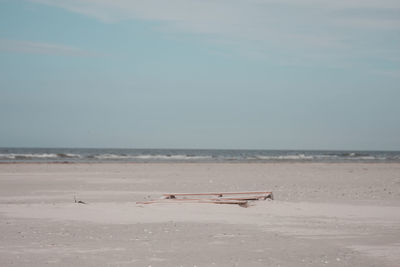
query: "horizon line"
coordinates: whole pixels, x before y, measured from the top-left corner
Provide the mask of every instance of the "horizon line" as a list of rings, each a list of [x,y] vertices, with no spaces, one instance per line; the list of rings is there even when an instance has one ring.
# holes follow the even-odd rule
[[[135,147],[137,148],[129,147],[54,147],[50,146],[46,147],[28,146],[26,147],[22,146],[18,146],[6,147],[0,146],[0,149],[90,149],[99,149],[134,150],[215,150],[238,151],[296,151],[338,151],[361,152],[365,151],[372,152],[400,152],[400,150],[389,150],[385,149],[381,150],[377,149],[330,149],[326,148],[322,149],[304,149],[276,148],[143,148]]]

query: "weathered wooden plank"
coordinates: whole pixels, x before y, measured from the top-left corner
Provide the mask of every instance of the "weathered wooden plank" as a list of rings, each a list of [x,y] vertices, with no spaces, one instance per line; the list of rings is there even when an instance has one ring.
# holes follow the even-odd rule
[[[242,200],[224,200],[214,199],[216,200],[208,199],[172,199],[174,200],[166,199],[160,199],[158,200],[153,200],[136,202],[136,204],[146,204],[163,203],[167,204],[188,203],[203,203],[222,204],[229,204],[246,205],[248,201]]]
[[[221,192],[201,193],[169,193],[163,194],[163,196],[173,198],[173,197],[182,196],[217,196],[222,197],[228,195],[243,195],[247,194],[258,195],[256,194],[271,195],[272,193],[273,192],[257,191],[253,191],[249,192]]]

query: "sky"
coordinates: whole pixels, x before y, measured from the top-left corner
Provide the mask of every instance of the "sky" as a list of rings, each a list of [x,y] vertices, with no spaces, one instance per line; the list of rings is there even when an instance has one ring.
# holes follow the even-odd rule
[[[153,0],[0,0],[0,147],[104,147],[129,148],[287,149],[382,150],[400,150],[400,1],[394,0]]]

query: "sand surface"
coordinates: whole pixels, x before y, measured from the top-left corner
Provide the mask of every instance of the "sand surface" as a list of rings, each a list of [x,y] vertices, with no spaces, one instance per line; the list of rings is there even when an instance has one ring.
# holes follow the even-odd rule
[[[360,163],[332,164],[307,163],[229,164],[108,164],[0,164],[0,266],[262,266],[399,266],[400,258],[400,164],[370,164]],[[135,202],[160,197],[162,193],[183,192],[250,191],[255,190],[273,191],[275,201],[258,201],[246,208],[233,205],[198,204],[162,204],[140,205]],[[89,204],[74,204],[74,195]]]

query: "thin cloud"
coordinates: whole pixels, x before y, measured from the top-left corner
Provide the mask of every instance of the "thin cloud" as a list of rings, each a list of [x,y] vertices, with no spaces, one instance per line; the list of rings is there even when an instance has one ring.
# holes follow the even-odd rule
[[[67,0],[63,1],[51,0],[30,0],[34,2],[63,8],[73,12],[93,17],[107,23],[132,19],[163,22],[157,27],[162,27],[161,30],[173,33],[181,33],[198,34],[206,38],[231,42],[259,42],[280,43],[280,39],[287,39],[294,34],[292,24],[298,20],[307,22],[307,14],[293,14],[277,13],[275,1],[240,1],[234,0],[230,1],[224,0],[217,1],[201,0],[173,0],[167,1],[155,0],[135,1],[119,0],[113,1],[97,0]]]
[[[400,2],[397,0],[338,0],[334,1],[328,0],[254,0],[254,2],[265,3],[283,3],[289,5],[305,6],[316,7],[321,7],[327,9],[362,8],[385,8],[389,9],[396,8],[400,8]]]
[[[400,19],[370,19],[355,17],[351,18],[346,18],[338,20],[337,23],[344,26],[349,26],[355,28],[363,29],[378,30],[388,30],[386,31],[395,30],[400,30]]]
[[[179,36],[188,34],[196,36],[200,40],[217,44],[230,45],[240,50],[244,54],[256,52],[262,57],[268,57],[272,51],[283,51],[291,61],[300,61],[290,57],[298,57],[315,59],[323,54],[323,62],[331,60],[335,61],[338,57],[346,61],[346,57],[342,56],[351,53],[353,59],[366,54],[374,54],[373,47],[358,48],[358,43],[368,43],[368,35],[359,35],[356,30],[361,28],[372,33],[382,30],[388,32],[387,38],[393,40],[392,31],[397,32],[399,28],[399,20],[393,17],[393,10],[400,9],[400,1],[394,0],[246,0],[134,0],[28,0],[33,2],[62,8],[77,13],[95,18],[105,23],[112,23],[125,20],[157,21],[156,29],[172,36]],[[379,16],[374,15],[374,10],[379,11]]]
[[[400,1],[396,0],[338,0],[334,1],[328,0],[250,0],[246,1],[232,0],[171,0],[167,1],[161,0],[111,0],[29,0],[34,2],[63,8],[73,12],[93,17],[107,23],[123,20],[135,19],[164,22],[161,26],[172,32],[208,35],[224,39],[232,40],[272,42],[281,38],[286,39],[290,36],[300,36],[305,32],[302,38],[296,39],[300,43],[309,36],[316,40],[315,45],[319,43],[332,43],[335,47],[341,40],[343,36],[337,36],[336,40],[332,40],[332,35],[327,39],[321,36],[322,30],[318,25],[328,29],[343,25],[358,26],[376,28],[385,28],[390,29],[397,28],[399,21],[390,21],[386,19],[349,17],[339,18],[333,14],[336,10],[351,9],[387,9],[400,8]],[[309,45],[309,40],[304,45]]]
[[[6,39],[0,39],[0,51],[9,52],[36,54],[60,55],[63,56],[91,56],[94,54],[87,51],[75,47],[59,44],[40,42],[27,41]]]

